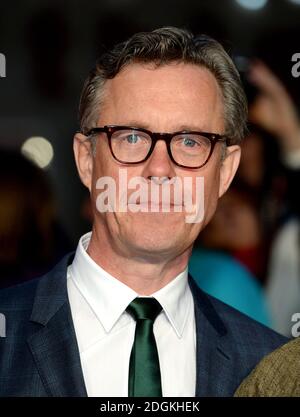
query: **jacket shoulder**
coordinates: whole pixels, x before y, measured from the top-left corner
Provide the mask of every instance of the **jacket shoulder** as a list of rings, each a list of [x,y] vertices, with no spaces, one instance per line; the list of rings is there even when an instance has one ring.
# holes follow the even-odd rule
[[[33,312],[39,313],[42,315],[47,313],[49,309],[54,308],[63,301],[67,299],[66,292],[66,273],[68,264],[73,254],[68,254],[47,274],[24,283],[20,284],[0,290],[0,313],[5,321],[6,329],[6,340],[11,340],[18,336],[25,335],[30,325],[31,318],[35,319]]]
[[[237,346],[241,352],[260,357],[266,354],[287,342],[287,338],[274,331],[268,327],[260,323],[225,303],[206,293],[199,287],[191,276],[189,276],[189,283],[194,299],[196,310],[201,311],[201,314],[204,315],[210,324],[217,332],[221,336],[226,336],[226,340],[230,342],[232,348],[236,351]]]
[[[57,286],[61,284],[61,277],[65,275],[68,267],[74,256],[74,252],[71,252],[63,257],[59,263],[51,270],[49,272],[42,276],[20,284],[6,288],[0,290],[0,312],[6,311],[11,312],[23,311],[28,309],[32,309],[32,307],[36,293],[39,287],[45,288],[45,291],[54,290]],[[49,297],[52,294],[48,293]],[[47,294],[43,294],[44,297]]]
[[[39,277],[21,284],[6,288],[0,290],[0,311],[1,313],[17,311],[22,311],[32,309],[33,301],[37,286],[42,277]]]
[[[282,345],[288,341],[288,338],[276,332],[270,328],[260,323],[241,312],[209,295],[207,295],[216,312],[222,319],[227,331],[240,346],[252,346],[253,350],[261,350],[266,354]]]

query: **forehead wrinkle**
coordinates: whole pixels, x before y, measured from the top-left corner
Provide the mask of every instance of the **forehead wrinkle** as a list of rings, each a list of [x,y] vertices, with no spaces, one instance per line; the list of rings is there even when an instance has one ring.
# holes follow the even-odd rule
[[[156,128],[164,117],[164,124],[168,126],[167,131],[192,130],[207,131],[212,120],[216,116],[224,123],[224,113],[222,92],[217,81],[212,73],[205,68],[197,67],[204,76],[196,78],[197,83],[199,88],[195,88],[193,82],[193,72],[190,78],[179,69],[176,69],[176,73],[166,74],[162,73],[162,83],[156,82],[160,77],[152,77],[153,72],[165,70],[162,68],[150,69],[138,66],[144,70],[137,73],[133,70],[134,65],[130,65],[122,71],[113,79],[106,82],[106,104],[108,117],[105,118],[105,124],[117,124],[144,128],[148,130],[161,131],[161,129]],[[191,116],[194,120],[189,119],[189,111],[184,115],[184,107],[180,104],[193,100],[199,102],[199,116]],[[175,79],[179,79],[178,88],[174,92],[174,83]],[[146,85],[144,95],[140,93],[142,85]],[[165,108],[167,112],[162,115],[158,108]],[[208,109],[205,101],[207,97],[210,108]],[[174,101],[174,93],[178,97]],[[150,124],[148,120],[154,120]],[[137,99],[138,105],[134,104]],[[199,121],[194,122],[196,117]],[[199,92],[201,88],[203,95]],[[217,109],[222,110],[217,113]]]

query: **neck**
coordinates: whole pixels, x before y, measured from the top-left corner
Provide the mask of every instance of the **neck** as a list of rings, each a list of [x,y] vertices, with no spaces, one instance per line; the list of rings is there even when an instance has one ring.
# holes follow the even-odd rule
[[[187,266],[188,261],[192,248],[190,247],[180,254],[165,256],[160,256],[156,258],[151,254],[147,254],[135,253],[131,253],[127,250],[123,251],[112,246],[109,241],[104,238],[102,232],[99,236],[97,231],[93,229],[87,252],[92,259],[107,272],[132,289],[140,295],[148,296],[162,288],[170,282],[177,276],[184,271]]]

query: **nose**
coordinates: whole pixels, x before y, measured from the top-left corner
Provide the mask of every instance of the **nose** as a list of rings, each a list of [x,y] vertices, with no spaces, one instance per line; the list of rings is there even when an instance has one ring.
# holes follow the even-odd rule
[[[152,153],[149,158],[146,162],[144,169],[144,178],[159,177],[164,177],[171,178],[177,175],[176,174],[174,169],[174,165],[171,160],[168,153],[166,142],[162,140],[158,140],[156,143]]]

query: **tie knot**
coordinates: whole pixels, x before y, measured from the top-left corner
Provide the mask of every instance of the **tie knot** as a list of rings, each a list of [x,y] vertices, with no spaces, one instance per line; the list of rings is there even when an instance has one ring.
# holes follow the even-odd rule
[[[130,303],[126,309],[126,310],[135,320],[144,319],[148,319],[154,321],[162,309],[162,307],[158,301],[156,299],[152,298],[136,298]]]

